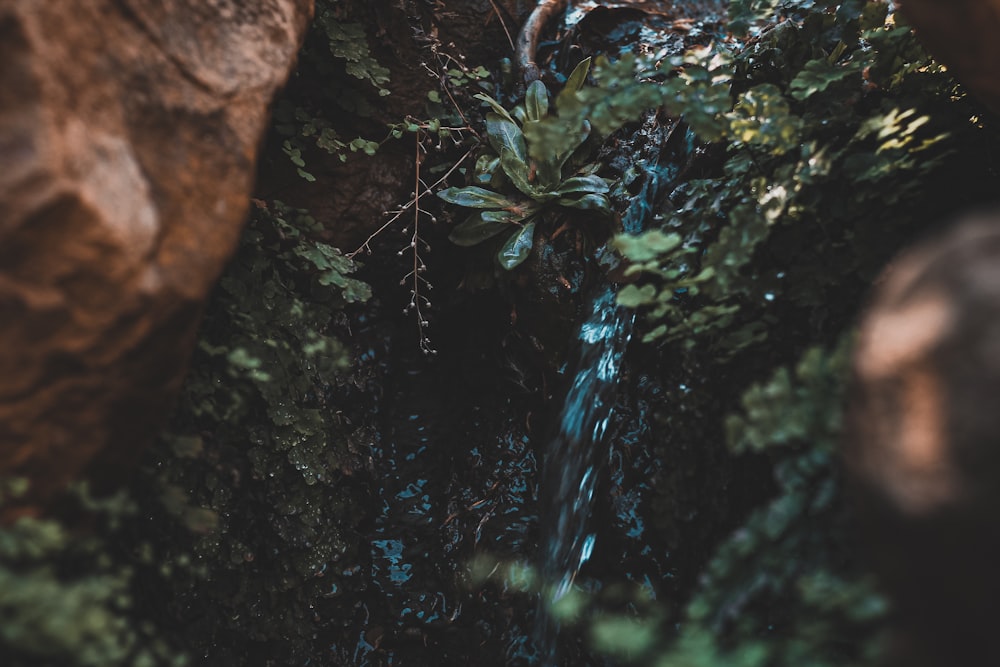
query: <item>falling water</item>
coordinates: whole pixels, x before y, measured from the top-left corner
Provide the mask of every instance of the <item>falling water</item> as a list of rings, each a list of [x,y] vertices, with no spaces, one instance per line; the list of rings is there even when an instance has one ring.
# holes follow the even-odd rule
[[[558,434],[548,445],[545,460],[545,476],[542,493],[547,499],[550,522],[540,545],[542,578],[551,584],[551,591],[544,593],[540,601],[535,631],[535,642],[542,665],[556,665],[558,627],[548,610],[570,590],[581,569],[591,556],[598,536],[588,524],[602,462],[609,457],[608,427],[616,400],[616,388],[635,321],[634,311],[622,308],[616,304],[617,285],[609,284],[599,291],[591,305],[591,312],[579,330],[576,375],[567,395],[560,417]],[[637,160],[641,189],[631,199],[622,221],[625,232],[638,233],[651,216],[659,196],[676,177],[680,167],[677,154],[670,155],[666,147],[677,123],[661,126],[653,117],[646,128],[645,158]],[[680,153],[686,156],[693,145],[693,136],[684,136]]]
[[[549,446],[547,453],[547,492],[556,500],[552,532],[543,549],[543,573],[547,581],[556,582],[549,602],[558,601],[569,590],[581,568],[589,558],[597,536],[586,529],[598,476],[599,458],[615,398],[615,384],[621,367],[625,349],[630,339],[634,315],[616,305],[614,287],[608,285],[592,303],[592,313],[579,332],[580,350],[578,372],[568,393],[561,417],[559,433]]]

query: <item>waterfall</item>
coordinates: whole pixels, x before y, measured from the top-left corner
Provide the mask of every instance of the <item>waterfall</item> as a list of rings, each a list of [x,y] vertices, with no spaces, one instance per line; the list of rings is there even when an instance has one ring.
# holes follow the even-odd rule
[[[545,546],[543,572],[547,580],[556,582],[550,601],[558,601],[568,591],[580,569],[590,556],[596,537],[586,526],[590,513],[603,443],[614,402],[616,381],[631,334],[634,315],[616,305],[614,288],[607,286],[593,302],[591,315],[580,329],[579,338],[580,350],[578,372],[568,393],[561,416],[559,433],[550,444],[547,453],[547,487],[559,501],[555,512],[553,532]]]
[[[559,422],[559,433],[549,444],[546,454],[544,490],[551,501],[549,530],[543,540],[541,573],[545,582],[553,582],[553,589],[542,593],[536,625],[536,645],[544,665],[555,664],[557,628],[548,611],[550,605],[562,598],[572,586],[580,570],[590,557],[597,537],[588,527],[601,462],[606,458],[605,438],[615,399],[615,386],[630,337],[635,314],[616,305],[616,289],[608,284],[592,302],[592,312],[579,331],[579,351],[578,371],[566,399]]]
[[[576,373],[559,418],[557,435],[550,441],[545,453],[545,474],[540,494],[547,504],[548,518],[540,545],[542,578],[551,588],[543,592],[539,603],[535,628],[535,642],[540,662],[547,667],[556,665],[558,625],[549,612],[550,607],[567,594],[594,549],[598,534],[588,524],[600,471],[610,452],[607,429],[614,408],[618,379],[635,322],[635,312],[616,304],[617,285],[608,284],[599,290],[591,303],[590,314],[579,329]],[[654,113],[639,134],[646,139],[637,162],[639,191],[631,197],[622,221],[624,232],[640,232],[652,215],[659,197],[680,171],[681,157],[687,157],[694,148],[694,135],[682,129],[679,149],[669,141],[678,127],[677,121],[662,126]]]

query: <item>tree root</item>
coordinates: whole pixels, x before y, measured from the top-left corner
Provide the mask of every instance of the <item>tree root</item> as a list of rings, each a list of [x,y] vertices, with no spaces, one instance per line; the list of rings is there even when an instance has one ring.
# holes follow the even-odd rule
[[[535,59],[541,32],[552,16],[564,10],[569,0],[538,0],[537,5],[528,18],[519,33],[516,45],[516,54],[517,62],[526,85],[540,79],[540,71]]]

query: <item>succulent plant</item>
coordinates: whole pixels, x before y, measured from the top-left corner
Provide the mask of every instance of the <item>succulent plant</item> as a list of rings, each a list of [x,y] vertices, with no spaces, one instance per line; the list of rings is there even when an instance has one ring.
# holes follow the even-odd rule
[[[551,143],[529,140],[533,134],[524,132],[530,124],[537,124],[549,116],[549,91],[541,81],[535,81],[528,87],[524,102],[510,111],[485,94],[475,96],[493,108],[486,116],[486,135],[489,147],[477,160],[473,185],[443,189],[438,196],[449,203],[476,210],[473,214],[454,228],[449,239],[460,246],[473,246],[505,233],[509,235],[496,256],[502,267],[509,270],[521,264],[529,255],[533,246],[536,223],[542,214],[557,207],[587,211],[606,216],[613,214],[608,197],[609,181],[595,174],[596,163],[573,170],[571,158],[590,136],[590,124],[584,121],[559,125],[561,150],[551,150]],[[583,85],[590,67],[590,58],[577,65],[558,97],[574,95]]]

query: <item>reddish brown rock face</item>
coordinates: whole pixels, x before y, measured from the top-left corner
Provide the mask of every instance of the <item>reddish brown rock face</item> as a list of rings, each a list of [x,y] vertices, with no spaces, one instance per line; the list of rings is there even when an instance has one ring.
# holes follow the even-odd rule
[[[931,667],[966,664],[1000,664],[1000,648],[995,639],[995,609],[1000,590],[1000,458],[1000,224],[1000,216],[988,216],[963,224],[946,235],[906,253],[889,268],[860,327],[855,357],[846,457],[854,482],[858,513],[878,574],[895,605],[898,636],[894,666]]]
[[[896,0],[907,20],[914,26],[921,41],[932,54],[953,71],[958,79],[995,112],[1000,112],[1000,0]]]
[[[257,148],[273,93],[286,80],[311,11],[312,0],[79,0],[71,4],[25,0],[0,0],[0,475],[26,475],[34,481],[33,502],[40,503],[81,475],[113,481],[155,432],[182,378],[203,302],[234,247],[246,213]]]

